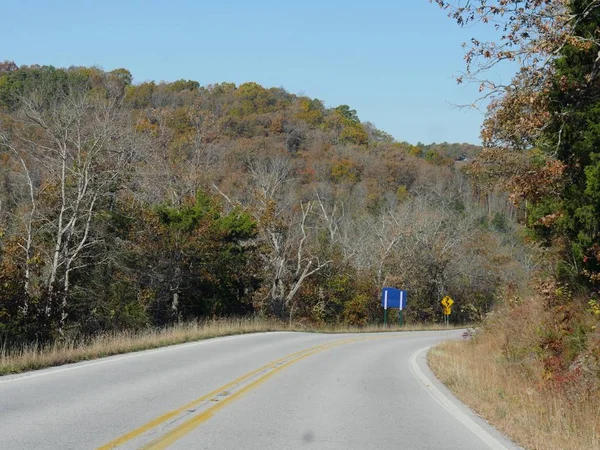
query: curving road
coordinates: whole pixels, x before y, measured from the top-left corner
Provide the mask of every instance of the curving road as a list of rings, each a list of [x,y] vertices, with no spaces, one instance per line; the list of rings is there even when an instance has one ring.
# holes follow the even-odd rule
[[[426,348],[443,340],[461,337],[459,331],[370,334],[265,333],[221,338],[131,354],[0,378],[0,449],[15,449],[173,448],[178,449],[443,449],[511,449],[518,448],[454,399],[447,389],[434,379],[426,364]]]

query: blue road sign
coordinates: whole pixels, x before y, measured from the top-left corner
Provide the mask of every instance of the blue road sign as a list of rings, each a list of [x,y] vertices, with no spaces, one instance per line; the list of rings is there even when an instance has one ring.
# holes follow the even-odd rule
[[[407,295],[406,291],[397,289],[396,288],[384,287],[382,291],[381,305],[386,309],[391,308],[397,308],[402,310],[406,308]]]

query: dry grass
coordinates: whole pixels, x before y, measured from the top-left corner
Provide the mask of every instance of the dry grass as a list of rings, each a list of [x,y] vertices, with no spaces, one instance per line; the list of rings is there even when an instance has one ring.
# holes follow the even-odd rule
[[[331,333],[384,332],[446,329],[445,327],[433,325],[410,325],[400,328],[393,326],[385,328],[381,325],[357,327],[334,325],[317,328],[298,325],[290,325],[279,321],[256,318],[214,320],[200,323],[194,322],[140,332],[123,332],[103,334],[87,340],[68,339],[44,346],[32,345],[9,349],[0,344],[0,375],[10,374],[120,354],[229,335],[273,331],[297,331]]]
[[[585,391],[553,388],[544,379],[544,370],[534,353],[507,356],[507,348],[524,348],[538,337],[541,329],[537,326],[544,322],[544,312],[539,310],[539,302],[534,302],[527,307],[531,310],[514,321],[514,330],[496,327],[478,334],[472,340],[446,342],[432,349],[429,354],[429,363],[436,376],[443,382],[462,400],[493,425],[525,448],[549,450],[567,450],[600,449],[600,392],[593,390]],[[512,340],[519,340],[519,345],[506,344]]]

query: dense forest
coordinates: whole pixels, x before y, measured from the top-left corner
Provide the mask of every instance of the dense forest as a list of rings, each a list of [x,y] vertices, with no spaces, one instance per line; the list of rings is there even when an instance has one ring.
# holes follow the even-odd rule
[[[131,73],[123,68],[107,72],[94,67],[22,66],[7,62],[0,64],[0,335],[9,341],[43,341],[72,333],[88,335],[107,330],[137,329],[183,321],[223,316],[262,315],[297,323],[344,323],[360,325],[380,320],[379,292],[383,286],[396,286],[409,292],[408,321],[441,322],[441,298],[448,294],[456,300],[452,320],[466,322],[481,319],[497,299],[520,290],[537,264],[516,221],[525,219],[523,207],[517,209],[503,190],[479,177],[476,164],[469,162],[482,148],[466,144],[413,145],[397,141],[370,123],[360,121],[356,111],[345,105],[327,109],[322,101],[251,83],[202,86],[194,81],[132,83]]]

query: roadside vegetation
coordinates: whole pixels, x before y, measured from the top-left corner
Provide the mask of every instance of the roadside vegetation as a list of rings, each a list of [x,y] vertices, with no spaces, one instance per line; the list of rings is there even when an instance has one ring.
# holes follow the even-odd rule
[[[485,148],[470,162],[468,171],[482,189],[500,188],[508,192],[516,205],[522,205],[526,212],[520,220],[526,228],[527,240],[541,249],[527,290],[507,290],[470,339],[441,345],[430,352],[431,369],[462,399],[493,424],[528,449],[600,449],[600,260],[600,15],[600,0],[498,1],[450,2],[435,0],[461,26],[492,26],[499,32],[496,42],[486,42],[474,38],[467,47],[467,71],[458,81],[478,81],[488,105],[482,133]],[[501,86],[494,82],[491,69],[504,63],[519,65],[519,71],[509,84]]]
[[[254,318],[249,317],[234,319],[220,319],[170,325],[155,330],[110,332],[91,337],[74,337],[61,339],[45,344],[32,343],[9,347],[0,343],[0,375],[14,374],[27,371],[121,354],[224,336],[252,333],[280,331],[314,332],[323,333],[361,333],[434,330],[450,329],[438,324],[409,324],[401,327],[392,324],[386,327],[382,325],[356,326],[337,324],[322,327],[294,325],[274,319]]]
[[[545,299],[538,295],[497,310],[485,321],[485,325],[465,341],[452,341],[444,343],[431,350],[428,356],[430,366],[439,379],[444,383],[462,400],[500,430],[525,448],[551,450],[600,449],[600,381],[598,377],[600,344],[600,336],[594,334],[598,321],[592,310],[573,305],[559,313],[547,308]],[[576,322],[579,329],[570,331],[567,322]]]

